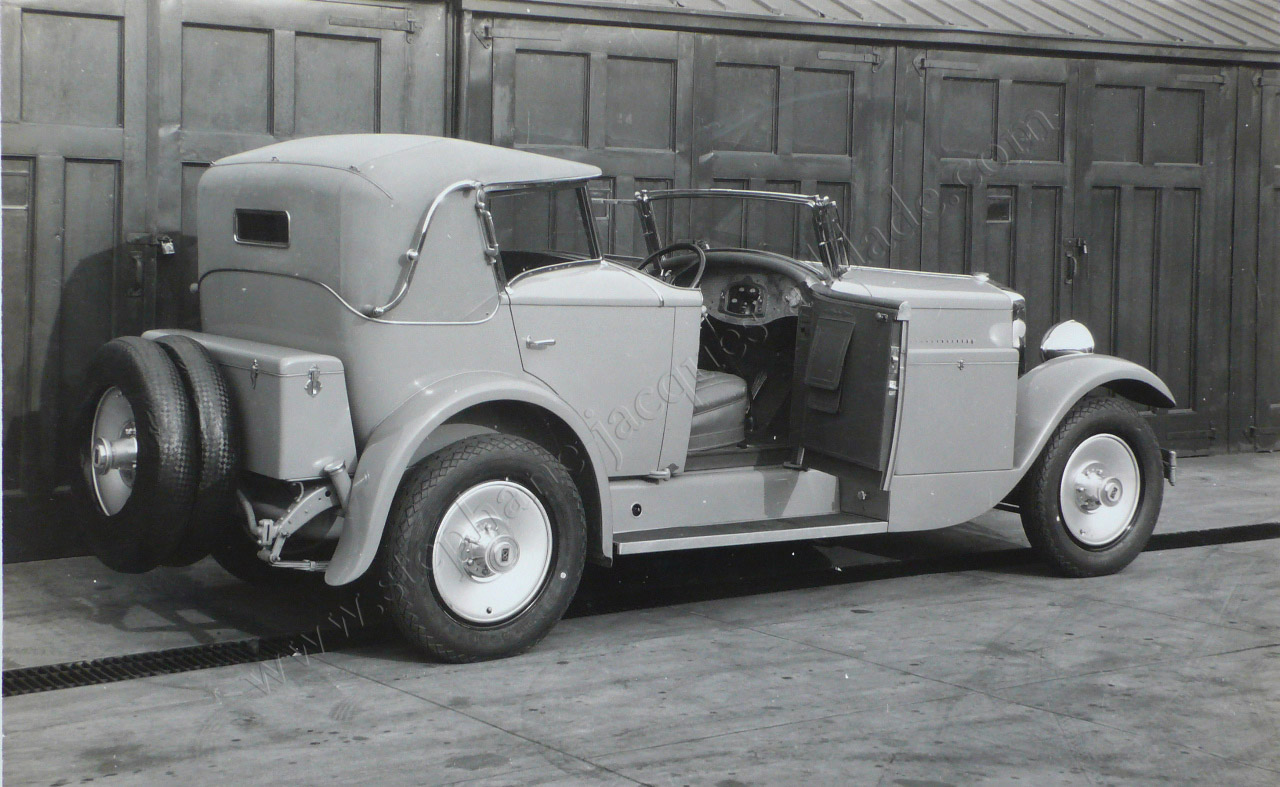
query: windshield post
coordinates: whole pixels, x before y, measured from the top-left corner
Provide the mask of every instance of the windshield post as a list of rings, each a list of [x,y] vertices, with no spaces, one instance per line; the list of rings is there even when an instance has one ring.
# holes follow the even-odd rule
[[[657,251],[661,246],[653,213],[652,204],[647,191],[642,190],[635,193],[635,202],[640,218],[642,230],[647,249],[651,253]]]
[[[596,260],[603,259],[602,246],[596,230],[596,223],[594,219],[590,194],[587,185],[577,188],[580,211],[586,226],[591,259]]]

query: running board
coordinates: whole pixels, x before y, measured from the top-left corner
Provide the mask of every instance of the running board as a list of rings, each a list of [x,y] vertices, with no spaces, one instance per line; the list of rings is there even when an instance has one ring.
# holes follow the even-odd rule
[[[667,528],[614,534],[614,554],[623,555],[689,549],[788,541],[808,540],[887,532],[888,523],[851,514],[840,513],[807,517],[753,521],[749,522]]]

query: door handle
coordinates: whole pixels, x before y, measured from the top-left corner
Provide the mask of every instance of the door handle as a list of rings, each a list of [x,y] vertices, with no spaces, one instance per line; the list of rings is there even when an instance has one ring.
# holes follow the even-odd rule
[[[535,339],[526,335],[525,340],[526,347],[533,349],[545,349],[555,345],[557,341],[553,338],[539,339]]]
[[[1088,246],[1085,238],[1068,238],[1064,240],[1064,245],[1068,247],[1066,264],[1064,274],[1064,283],[1071,284],[1079,273],[1080,264],[1088,257]]]
[[[142,297],[144,293],[145,277],[145,266],[143,255],[137,251],[129,252],[129,256],[133,264],[133,278],[131,286],[127,293],[127,297],[134,298],[138,298]]]

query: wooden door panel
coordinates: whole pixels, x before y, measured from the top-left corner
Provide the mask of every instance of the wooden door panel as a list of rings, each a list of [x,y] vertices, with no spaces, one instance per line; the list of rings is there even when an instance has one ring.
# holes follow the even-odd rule
[[[482,39],[491,42],[492,83],[480,86],[491,92],[491,142],[600,166],[605,176],[592,188],[595,196],[628,201],[637,190],[689,186],[692,46],[690,35],[648,30],[631,30],[498,19],[481,23]],[[633,208],[604,202],[598,208],[600,237],[606,254],[644,256],[644,243]],[[481,49],[473,55],[480,58],[489,51]]]
[[[1259,218],[1257,348],[1255,371],[1257,388],[1254,439],[1258,449],[1273,449],[1280,444],[1280,71],[1271,71],[1261,77],[1262,105]]]
[[[1233,81],[1214,69],[1101,62],[1089,65],[1081,85],[1082,124],[1095,126],[1081,153],[1076,234],[1090,246],[1079,276],[1080,313],[1093,331],[1100,351],[1116,354],[1151,368],[1169,385],[1180,405],[1156,421],[1163,442],[1184,451],[1203,452],[1226,436],[1228,335],[1221,318],[1229,305],[1231,176],[1230,159],[1234,112]]]
[[[892,95],[892,50],[828,43],[759,40],[725,36],[699,36],[696,49],[696,116],[693,181],[696,186],[824,194],[838,203],[854,248],[853,258],[863,264],[888,264],[882,242],[889,216],[889,165],[893,133],[880,104]],[[795,211],[790,227],[739,214],[741,207],[720,202],[683,205],[686,214],[673,217],[676,235],[714,225],[723,229],[711,242],[774,248],[784,254],[810,255],[798,246],[800,213]],[[707,211],[739,211],[730,216],[705,215]],[[769,210],[768,215],[776,220],[783,212]]]
[[[136,332],[145,325],[155,298],[146,266],[139,268],[121,251],[125,224],[140,224],[145,212],[145,35],[145,3],[127,0],[101,3],[89,13],[82,3],[12,1],[0,9],[4,31],[4,231],[5,485],[7,510],[18,521],[34,509],[16,509],[44,498],[65,476],[69,417],[78,401],[85,366],[98,345],[121,332]]]
[[[925,79],[924,176],[922,268],[957,274],[985,273],[1022,293],[1028,301],[1028,345],[1036,347],[1045,329],[1074,313],[1073,288],[1064,265],[1064,243],[1071,235],[1074,206],[1074,124],[1076,71],[1071,62],[1041,58],[970,55],[952,52],[929,52],[916,62]]]
[[[434,14],[430,9],[353,4],[333,5],[302,0],[273,0],[263,3],[186,2],[163,7],[158,60],[161,130],[156,142],[159,152],[153,227],[175,240],[175,254],[158,257],[156,323],[167,328],[198,326],[198,298],[189,290],[197,275],[198,263],[194,231],[195,189],[200,173],[215,159],[287,139],[320,134],[386,132],[441,132],[443,127],[423,127],[410,111],[410,97],[416,89],[429,90],[428,79],[414,69],[416,49],[432,46],[432,21],[413,17]],[[410,40],[408,26],[426,24],[426,34]]]

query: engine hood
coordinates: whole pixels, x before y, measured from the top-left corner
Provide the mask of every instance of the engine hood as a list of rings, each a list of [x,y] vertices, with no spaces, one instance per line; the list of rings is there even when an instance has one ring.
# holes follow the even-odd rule
[[[1011,309],[1011,295],[992,283],[983,275],[961,275],[897,270],[856,266],[850,268],[836,281],[829,284],[830,293],[838,298],[842,294],[857,297],[867,297],[906,304],[912,310],[928,309],[1007,310]]]

